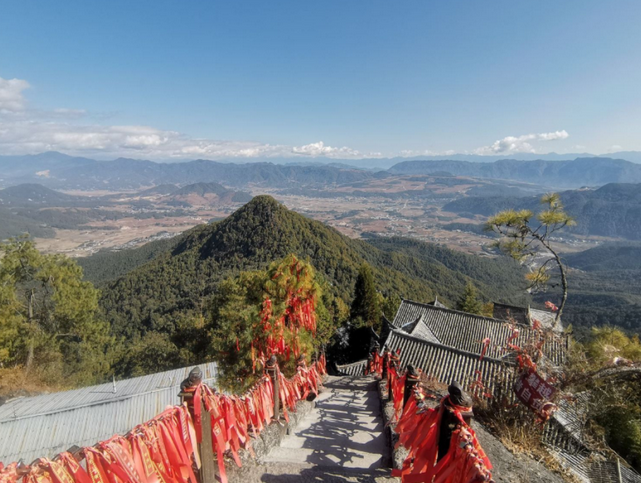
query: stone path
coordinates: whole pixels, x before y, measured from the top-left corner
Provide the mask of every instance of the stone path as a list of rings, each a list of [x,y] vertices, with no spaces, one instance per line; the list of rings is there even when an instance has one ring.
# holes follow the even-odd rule
[[[317,482],[335,483],[350,482],[368,483],[398,481],[389,477],[389,450],[385,439],[376,384],[373,378],[329,377],[325,384],[325,390],[316,401],[316,408],[301,420],[293,434],[285,437],[278,448],[274,448],[263,460],[259,467],[262,474],[259,479],[246,481],[257,481],[270,483]]]

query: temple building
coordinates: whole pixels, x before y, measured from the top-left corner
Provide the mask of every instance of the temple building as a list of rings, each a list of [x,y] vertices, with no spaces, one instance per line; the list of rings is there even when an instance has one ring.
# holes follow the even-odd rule
[[[488,393],[514,400],[513,385],[518,373],[513,351],[508,349],[508,343],[514,346],[523,347],[540,336],[535,326],[535,321],[539,322],[541,328],[553,334],[542,347],[542,355],[538,363],[552,370],[560,370],[565,358],[570,338],[564,333],[562,324],[555,321],[555,312],[495,303],[493,317],[485,317],[450,309],[436,299],[428,304],[403,299],[393,320],[383,319],[379,350],[400,351],[400,364],[403,370],[409,363],[436,381],[447,385],[456,380],[469,392],[481,397]],[[581,433],[581,400],[590,396],[584,395],[573,403],[559,402],[559,408],[546,424],[543,441],[560,464],[573,473],[576,478],[585,483],[607,483],[612,482],[641,483],[641,476],[622,461],[609,459],[603,453],[593,450]],[[343,374],[362,375],[367,361],[337,367]]]

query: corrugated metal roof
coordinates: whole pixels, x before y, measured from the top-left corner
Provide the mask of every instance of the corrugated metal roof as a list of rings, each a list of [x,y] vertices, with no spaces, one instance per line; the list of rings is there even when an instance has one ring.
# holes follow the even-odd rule
[[[418,320],[426,326],[432,334],[441,344],[475,354],[480,354],[483,347],[484,338],[490,338],[491,343],[486,352],[486,356],[498,359],[505,355],[503,348],[513,332],[509,324],[504,321],[407,300],[403,300],[392,323],[394,327],[401,328]],[[564,343],[556,339],[548,340],[543,348],[544,354],[556,365],[562,364],[564,354]],[[533,337],[537,335],[530,327],[518,325],[519,333],[518,337],[510,342],[518,346],[523,346]]]
[[[168,406],[179,404],[180,384],[188,375],[193,366],[116,382],[116,393],[110,383],[68,391],[12,400],[0,407],[0,461],[7,463],[21,459],[28,463],[39,457],[52,457],[74,445],[89,446],[118,434],[124,434],[137,425],[150,419],[161,412]],[[211,385],[216,383],[217,371],[215,363],[199,364],[203,372],[203,381]]]

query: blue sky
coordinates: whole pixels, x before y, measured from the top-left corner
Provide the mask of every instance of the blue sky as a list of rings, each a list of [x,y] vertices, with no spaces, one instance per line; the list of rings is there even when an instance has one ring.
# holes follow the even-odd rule
[[[521,152],[605,152],[641,149],[641,4],[636,0],[607,2],[587,0],[539,1],[344,1],[157,1],[19,1],[2,2],[0,25],[0,154],[41,152],[50,149],[102,157],[125,156],[156,159],[183,158],[216,158],[322,155],[339,158],[452,153],[509,154]]]

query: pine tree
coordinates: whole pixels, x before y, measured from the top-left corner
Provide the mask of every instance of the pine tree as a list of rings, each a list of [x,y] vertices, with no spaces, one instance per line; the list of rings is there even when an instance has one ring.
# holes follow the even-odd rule
[[[386,318],[391,322],[394,318],[402,301],[400,297],[397,293],[394,293],[384,298],[382,304],[382,311]]]
[[[381,322],[381,310],[379,298],[376,289],[373,274],[370,266],[364,263],[360,268],[358,276],[355,285],[354,298],[352,303],[350,316],[354,321],[359,320],[364,325],[371,327],[376,331],[379,330]]]
[[[457,310],[468,313],[474,314],[481,315],[483,311],[483,306],[481,302],[478,298],[478,293],[476,287],[470,282],[468,282],[462,295],[457,305]]]
[[[109,353],[113,343],[108,324],[98,318],[98,292],[91,283],[82,281],[82,270],[73,259],[60,255],[45,255],[40,253],[29,239],[22,238],[0,245],[0,367],[10,365],[23,368],[26,374],[36,374],[51,383],[69,385],[94,383],[104,377],[110,368]]]
[[[564,211],[559,194],[555,193],[550,193],[543,196],[539,202],[546,208],[535,216],[530,210],[507,210],[490,217],[485,228],[498,234],[502,237],[495,244],[501,251],[523,264],[533,260],[538,254],[547,253],[549,259],[537,268],[531,267],[531,271],[526,276],[530,290],[536,290],[544,288],[552,277],[548,266],[550,262],[558,268],[561,283],[562,295],[561,302],[556,313],[555,322],[559,322],[568,297],[568,287],[565,267],[562,262],[560,255],[551,244],[551,238],[555,232],[576,224],[575,220]],[[537,227],[533,221],[533,217],[539,223]]]
[[[211,355],[219,365],[219,383],[227,389],[238,391],[245,389],[252,384],[261,369],[261,361],[273,355],[277,356],[281,370],[289,377],[295,370],[295,360],[299,353],[306,355],[307,363],[311,362],[311,356],[330,340],[336,329],[336,322],[342,318],[340,304],[335,302],[331,295],[323,296],[321,287],[324,283],[310,264],[290,255],[278,262],[272,263],[267,271],[243,272],[237,277],[225,280],[219,286],[211,307]],[[333,306],[339,308],[333,318],[331,311]]]

